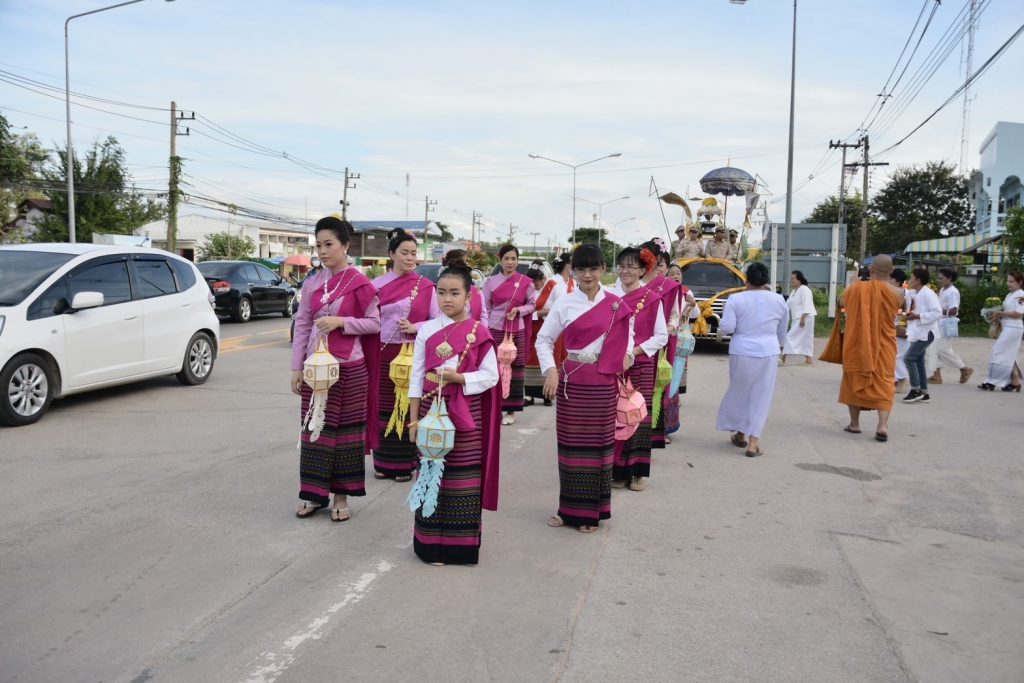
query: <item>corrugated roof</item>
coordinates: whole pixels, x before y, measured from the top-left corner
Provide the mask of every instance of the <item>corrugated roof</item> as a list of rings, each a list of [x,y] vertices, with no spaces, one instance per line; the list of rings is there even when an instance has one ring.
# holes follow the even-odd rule
[[[961,253],[973,243],[977,241],[977,237],[974,234],[970,235],[950,237],[916,241],[908,244],[904,251],[908,253],[939,254],[942,253]]]

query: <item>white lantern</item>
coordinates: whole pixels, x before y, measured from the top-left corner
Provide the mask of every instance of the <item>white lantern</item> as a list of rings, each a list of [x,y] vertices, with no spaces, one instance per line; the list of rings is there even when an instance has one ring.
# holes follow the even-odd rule
[[[303,428],[307,428],[311,431],[310,441],[317,441],[325,423],[325,410],[328,391],[340,378],[340,365],[336,358],[332,356],[328,350],[325,336],[320,336],[316,349],[303,363],[303,380],[313,391],[307,412],[303,420]]]

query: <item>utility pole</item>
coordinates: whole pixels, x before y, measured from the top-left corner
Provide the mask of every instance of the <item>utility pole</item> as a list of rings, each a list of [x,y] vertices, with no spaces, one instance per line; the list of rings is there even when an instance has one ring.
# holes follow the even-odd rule
[[[513,244],[514,234],[519,227],[509,223],[508,244]]]
[[[429,196],[425,196],[424,229],[424,260],[425,262],[429,260],[429,239],[428,235],[429,217],[430,212],[434,211],[437,201],[435,200],[430,200]]]
[[[190,136],[190,128],[186,127],[184,133],[180,132],[178,125],[179,121],[190,120],[195,120],[194,112],[187,117],[176,109],[176,103],[172,100],[170,108],[170,147],[169,170],[168,215],[167,221],[166,250],[172,253],[176,253],[178,203],[180,195],[179,189],[181,170],[181,158],[176,155],[176,138],[180,135]]]
[[[410,180],[410,174],[408,171],[405,175],[406,193],[405,192],[406,206],[406,220],[410,219],[409,218],[409,202]]]
[[[478,237],[477,233],[477,229],[479,221],[482,217],[481,213],[474,210],[473,209],[472,214],[471,241],[475,247],[477,244]]]
[[[888,162],[869,162],[869,138],[866,134],[860,141],[863,145],[863,161],[849,164],[849,166],[862,166],[864,171],[863,178],[863,212],[861,224],[861,235],[859,255],[859,261],[862,265],[866,255],[866,241],[868,214],[869,166],[889,166]]]
[[[968,172],[969,138],[970,108],[970,88],[965,86],[962,114],[962,130],[960,164],[960,173],[966,176]],[[970,4],[967,33],[968,39],[966,49],[966,56],[964,64],[964,73],[965,85],[972,74],[975,31],[977,27],[977,18],[978,0],[970,0]]]
[[[532,234],[534,238],[533,245],[533,252],[536,257],[537,254],[537,237],[538,237],[540,233],[538,232],[532,232],[528,234]]]
[[[859,141],[855,144],[829,141],[829,149],[837,148],[841,148],[842,152],[841,177],[837,223],[843,224],[845,216],[845,176],[847,167],[846,160],[846,153],[848,148],[856,149],[861,147],[861,142]]]
[[[356,173],[350,173],[349,168],[345,166],[344,173],[344,181],[343,198],[341,202],[342,208],[342,219],[347,221],[347,208],[349,204],[347,197],[348,189],[355,189],[357,185],[354,181],[360,179],[360,174]],[[350,185],[350,180],[353,183]]]

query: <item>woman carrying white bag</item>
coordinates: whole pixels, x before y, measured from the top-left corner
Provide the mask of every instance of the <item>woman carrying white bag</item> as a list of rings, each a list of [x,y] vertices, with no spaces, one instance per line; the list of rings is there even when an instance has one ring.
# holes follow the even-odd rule
[[[960,370],[959,383],[963,384],[969,381],[973,371],[960,357],[953,348],[953,341],[958,335],[958,316],[960,304],[960,293],[954,284],[957,279],[957,273],[953,268],[943,267],[938,269],[937,280],[941,288],[939,292],[939,300],[943,315],[939,322],[939,334],[935,344],[936,360],[934,372],[928,379],[929,383],[942,384],[941,368]]]

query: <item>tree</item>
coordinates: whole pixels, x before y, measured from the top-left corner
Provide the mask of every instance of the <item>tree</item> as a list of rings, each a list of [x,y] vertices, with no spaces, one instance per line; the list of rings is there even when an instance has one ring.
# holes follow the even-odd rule
[[[608,239],[606,230],[589,227],[578,227],[575,232],[576,240],[578,244],[598,244],[599,240],[601,249],[604,256],[605,262],[609,270],[613,269],[618,252],[622,249],[622,246]]]
[[[445,242],[450,242],[455,241],[455,236],[451,233],[449,228],[446,223],[439,222],[435,222],[436,227],[437,226],[441,233],[440,241]]]
[[[887,184],[871,201],[868,210],[876,219],[873,226],[869,226],[868,244],[870,253],[886,253],[901,252],[912,241],[970,234],[974,229],[972,208],[969,201],[967,179],[957,174],[954,164],[943,162],[929,162],[922,166],[901,167],[894,173]]]
[[[198,261],[219,260],[233,260],[247,257],[255,251],[256,245],[250,237],[246,236],[242,237],[225,231],[225,232],[210,234],[205,237],[203,243],[197,247]]]
[[[16,218],[16,208],[24,199],[32,197],[43,198],[44,196],[38,186],[43,166],[50,154],[42,147],[34,133],[15,134],[6,118],[0,113],[0,226],[7,224]]]
[[[75,158],[75,197],[76,233],[79,241],[90,241],[92,233],[131,234],[134,229],[148,222],[162,218],[166,215],[166,206],[137,190],[128,171],[124,153],[116,138],[110,136],[101,142],[95,142],[82,159]],[[42,241],[67,241],[69,234],[67,220],[68,211],[66,194],[56,189],[65,186],[67,181],[66,154],[61,150],[55,163],[50,163],[42,173],[48,187],[54,189],[50,192],[55,211],[34,239]]]
[[[847,254],[858,254],[859,250],[863,213],[863,197],[858,191],[844,198],[844,222],[847,226]],[[832,224],[839,222],[839,199],[837,195],[831,195],[818,203],[803,222]],[[869,215],[869,236],[873,219]]]
[[[1002,264],[1004,273],[1014,270],[1020,270],[1024,265],[1024,207],[1015,207],[1008,210],[1006,215],[1004,240],[1005,244],[1004,258]]]

